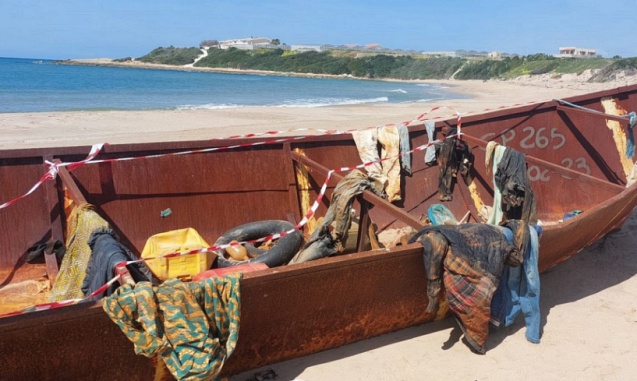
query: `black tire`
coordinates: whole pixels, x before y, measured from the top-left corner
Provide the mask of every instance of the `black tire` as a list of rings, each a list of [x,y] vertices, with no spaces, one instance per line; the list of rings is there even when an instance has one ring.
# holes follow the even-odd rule
[[[248,260],[242,261],[229,260],[221,255],[217,255],[217,268],[222,268],[251,263],[263,263],[270,267],[275,267],[287,264],[294,256],[301,246],[303,239],[301,232],[297,230],[283,237],[279,238],[275,246],[268,250],[264,250],[256,248],[251,244],[247,244],[246,247],[251,254],[257,256]],[[261,238],[273,234],[284,232],[293,229],[295,225],[283,220],[265,220],[261,221],[253,222],[238,226],[224,233],[214,244],[215,246],[227,244],[234,240],[241,242]]]

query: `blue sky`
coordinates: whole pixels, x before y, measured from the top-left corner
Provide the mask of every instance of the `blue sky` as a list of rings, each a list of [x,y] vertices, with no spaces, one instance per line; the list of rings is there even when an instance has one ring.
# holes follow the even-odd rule
[[[261,1],[243,0],[210,1],[199,0],[2,0],[0,11],[0,57],[47,58],[55,59],[78,58],[107,58],[139,57],[160,46],[197,46],[201,40],[258,37],[277,38],[288,44],[360,44],[377,43],[388,48],[432,51],[457,49],[514,53],[525,55],[539,53],[556,54],[560,45],[595,49],[604,56],[637,57],[635,0],[533,0],[529,1],[453,0],[324,0],[311,2],[298,0]]]

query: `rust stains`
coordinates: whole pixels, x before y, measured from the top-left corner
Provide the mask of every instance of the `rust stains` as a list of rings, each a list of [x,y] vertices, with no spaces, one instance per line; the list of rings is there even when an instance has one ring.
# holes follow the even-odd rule
[[[633,169],[633,161],[625,155],[627,144],[627,136],[620,122],[608,119],[607,118],[606,123],[607,128],[612,131],[615,143],[625,176],[628,179]],[[628,111],[618,104],[615,98],[608,97],[601,100],[601,104],[605,113],[620,116],[628,114]]]

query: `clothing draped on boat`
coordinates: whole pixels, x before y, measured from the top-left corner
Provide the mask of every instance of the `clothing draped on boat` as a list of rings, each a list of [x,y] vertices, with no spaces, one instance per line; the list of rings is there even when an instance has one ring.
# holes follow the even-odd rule
[[[444,284],[445,295],[450,308],[459,320],[467,340],[473,349],[480,353],[484,353],[488,333],[491,310],[491,301],[505,266],[518,266],[522,263],[524,253],[528,244],[529,236],[527,224],[522,221],[513,220],[505,222],[503,227],[476,223],[433,226],[422,229],[410,239],[410,243],[418,241],[423,245],[423,257],[426,270],[428,303],[426,313],[436,313]],[[505,228],[513,231],[514,244],[510,243],[504,235]]]
[[[150,357],[157,355],[162,358],[170,372],[176,379],[201,380],[209,380],[217,377],[225,361],[234,351],[238,338],[240,319],[240,272],[222,277],[215,277],[196,282],[184,283],[177,279],[172,278],[155,287],[148,282],[140,282],[133,286],[126,284],[119,288],[110,296],[102,299],[103,307],[108,315],[122,330],[134,345],[135,353]]]
[[[485,163],[488,171],[493,160],[494,203],[493,210],[488,222],[495,225],[504,219],[520,219],[532,224],[537,223],[535,195],[530,183],[525,155],[509,147],[502,146],[492,141],[488,143],[485,158]]]
[[[428,120],[424,122],[429,144],[425,152],[425,165],[432,166],[436,164],[436,146],[432,143],[436,140],[434,138],[435,130],[435,121]]]
[[[455,136],[457,132],[456,128],[451,128],[446,134],[446,138],[439,146],[437,157],[437,162],[440,167],[439,180],[439,199],[442,201],[451,201],[453,198],[453,190],[456,177],[459,172],[466,181],[473,162],[473,156],[469,147],[464,141]]]
[[[63,258],[58,275],[50,293],[49,300],[54,301],[82,298],[84,295],[81,288],[86,274],[86,270],[91,256],[91,249],[88,243],[89,237],[93,231],[100,228],[109,229],[109,224],[94,210],[94,206],[87,203],[75,206],[68,219],[67,231],[66,252]]]
[[[400,124],[397,128],[399,137],[400,158],[401,168],[402,172],[410,177],[412,175],[411,162],[411,153],[410,155],[411,147],[408,127],[404,124]]]
[[[519,267],[506,267],[492,301],[492,322],[496,325],[503,324],[508,327],[512,323],[521,310],[524,315],[527,329],[526,334],[526,339],[536,344],[540,342],[540,322],[541,318],[539,301],[540,291],[540,281],[538,267],[539,240],[538,235],[539,226],[529,226],[530,245],[524,253],[523,265]],[[492,141],[487,146],[485,161],[488,170],[492,167],[494,187],[494,205],[487,223],[496,224],[503,220],[512,219],[520,219],[534,224],[537,220],[535,196],[531,188],[525,159],[524,155],[515,150]]]
[[[529,226],[530,243],[526,250],[522,265],[517,267],[505,267],[498,287],[491,303],[491,322],[498,326],[502,324],[510,326],[519,313],[523,313],[526,326],[526,331],[525,335],[528,341],[535,343],[540,343],[540,326],[541,322],[540,303],[540,280],[538,268],[539,236],[542,230],[540,226]]]
[[[407,139],[405,139],[405,131],[402,131],[395,125],[389,125],[381,127],[357,131],[351,133],[356,144],[359,155],[363,163],[374,163],[365,167],[370,176],[382,183],[389,202],[401,200],[401,189],[400,185],[401,179],[400,175],[402,166],[411,175],[411,168],[409,155],[408,134],[406,130]],[[405,130],[407,126],[403,126]]]
[[[310,237],[299,253],[289,263],[299,263],[325,257],[342,252],[345,246],[352,219],[351,208],[356,196],[362,194],[365,190],[369,190],[378,195],[383,196],[381,184],[372,177],[359,170],[353,170],[344,177],[336,186],[332,194],[330,205],[325,216]]]
[[[123,245],[118,240],[115,232],[111,229],[98,228],[91,233],[88,244],[92,252],[86,271],[86,275],[81,288],[84,296],[88,296],[110,280],[115,276],[115,267],[119,262],[136,260],[137,258]],[[135,282],[146,281],[152,281],[152,276],[147,266],[143,262],[126,265],[132,277]],[[116,282],[109,286],[105,292],[96,298],[110,295],[117,289],[120,283]]]

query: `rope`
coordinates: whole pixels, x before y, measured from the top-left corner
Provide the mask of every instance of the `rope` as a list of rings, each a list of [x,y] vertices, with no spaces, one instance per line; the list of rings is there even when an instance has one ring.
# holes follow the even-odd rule
[[[636,123],[637,125],[637,113],[633,111],[624,115],[615,115],[602,112],[592,109],[575,104],[559,99],[554,99],[556,102],[578,109],[600,115],[616,117],[627,119],[628,123],[627,142],[626,153],[626,157],[631,158],[634,156],[635,145],[634,141],[633,130]]]

